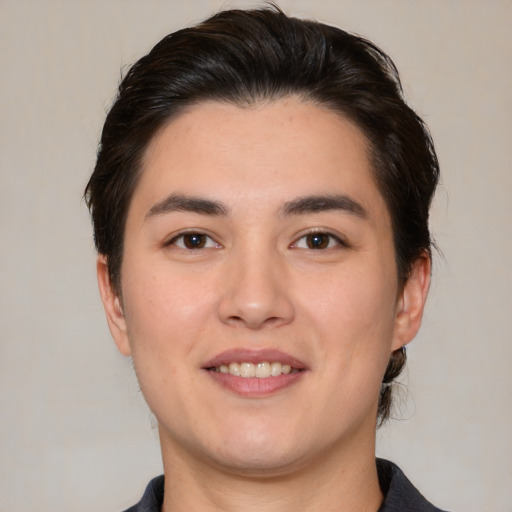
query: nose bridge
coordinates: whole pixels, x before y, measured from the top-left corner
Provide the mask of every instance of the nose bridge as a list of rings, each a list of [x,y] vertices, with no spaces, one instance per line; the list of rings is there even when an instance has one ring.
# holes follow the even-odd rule
[[[251,329],[256,329],[270,325],[283,325],[290,322],[293,317],[293,306],[287,284],[287,278],[286,265],[282,255],[271,243],[258,242],[258,237],[248,238],[240,242],[233,248],[226,266],[225,285],[219,307],[219,312],[223,321],[232,324],[242,324]]]

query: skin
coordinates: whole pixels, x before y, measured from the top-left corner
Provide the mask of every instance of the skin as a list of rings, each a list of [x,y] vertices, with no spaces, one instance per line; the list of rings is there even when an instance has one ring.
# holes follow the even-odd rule
[[[418,259],[403,290],[398,288],[390,215],[372,176],[365,137],[355,125],[336,114],[296,98],[286,98],[247,109],[215,102],[198,104],[172,120],[154,138],[145,155],[141,180],[134,194],[127,217],[120,298],[109,281],[105,257],[98,257],[98,280],[111,332],[121,353],[132,357],[142,392],[158,421],[166,479],[163,511],[207,510],[377,510],[382,499],[375,467],[375,423],[380,384],[391,352],[410,342],[419,328],[429,284],[430,262],[426,255]],[[222,351],[240,348],[248,350],[278,349],[305,364],[299,378],[290,385],[264,396],[243,396],[219,384],[203,366]],[[286,206],[304,196],[334,196],[344,197],[362,209],[335,208],[286,212]],[[220,203],[223,213],[216,214],[165,207],[165,199],[176,194]],[[199,239],[203,248],[188,249],[182,232],[208,235]],[[313,241],[323,241],[322,249],[310,248]]]

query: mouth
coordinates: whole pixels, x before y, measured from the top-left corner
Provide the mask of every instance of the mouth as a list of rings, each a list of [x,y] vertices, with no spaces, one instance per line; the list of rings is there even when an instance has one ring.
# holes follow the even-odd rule
[[[237,394],[246,397],[262,397],[285,388],[298,381],[307,370],[306,365],[294,357],[277,350],[245,350],[237,349],[230,351],[224,352],[206,363],[203,367],[211,376],[215,380],[224,387]]]
[[[293,373],[297,373],[304,370],[303,369],[295,368],[288,364],[283,364],[277,361],[273,362],[262,361],[255,364],[250,362],[232,362],[227,365],[225,363],[218,366],[208,368],[208,370],[243,378],[265,378],[278,377],[281,375],[287,375]]]

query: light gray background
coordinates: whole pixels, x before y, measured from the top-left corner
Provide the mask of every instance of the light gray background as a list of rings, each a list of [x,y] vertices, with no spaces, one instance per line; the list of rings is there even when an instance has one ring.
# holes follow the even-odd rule
[[[96,287],[94,253],[87,211],[80,197],[94,163],[95,151],[105,111],[111,103],[122,67],[134,62],[165,34],[185,24],[196,23],[222,6],[248,6],[248,2],[127,0],[0,0],[0,226],[2,249],[0,253],[0,512],[55,511],[117,511],[137,501],[148,479],[161,471],[157,433],[133,376],[130,362],[118,355],[108,333]],[[368,36],[392,55],[402,74],[406,96],[429,124],[437,145],[444,179],[435,204],[432,227],[445,258],[436,257],[434,282],[422,331],[409,350],[410,362],[399,420],[392,422],[379,433],[379,453],[398,462],[419,488],[437,505],[460,512],[512,512],[512,338],[512,149],[511,1],[434,0],[296,1],[282,0],[281,5],[288,13],[319,19]]]

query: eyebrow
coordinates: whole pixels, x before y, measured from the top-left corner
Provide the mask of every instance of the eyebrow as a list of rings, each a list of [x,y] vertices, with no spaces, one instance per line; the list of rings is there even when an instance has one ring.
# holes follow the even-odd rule
[[[281,211],[286,216],[297,215],[309,213],[317,213],[332,210],[340,210],[354,215],[365,220],[368,216],[367,212],[361,204],[348,196],[344,195],[335,194],[333,195],[312,195],[300,197],[285,203]],[[171,194],[171,195],[152,206],[146,215],[146,219],[156,216],[178,211],[187,212],[217,216],[225,216],[229,214],[229,209],[220,202],[198,197],[179,194]]]
[[[228,214],[228,208],[219,202],[197,197],[178,194],[173,194],[152,206],[146,215],[146,219],[156,216],[178,211],[187,212],[218,216],[220,215],[224,216]]]
[[[365,220],[368,216],[366,209],[358,202],[346,195],[332,194],[334,195],[313,195],[300,197],[284,204],[283,211],[284,215],[298,215],[308,213],[317,213],[332,210],[340,210]]]

